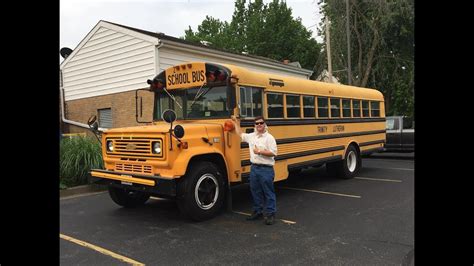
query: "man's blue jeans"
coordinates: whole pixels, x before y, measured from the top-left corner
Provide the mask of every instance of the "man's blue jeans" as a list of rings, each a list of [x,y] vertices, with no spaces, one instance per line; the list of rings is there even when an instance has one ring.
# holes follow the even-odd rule
[[[253,200],[253,211],[259,213],[263,213],[264,202],[265,204],[265,213],[268,215],[274,214],[276,211],[276,197],[274,189],[274,185],[273,181],[275,175],[273,167],[266,167],[262,166],[252,165],[251,168],[249,180],[250,184],[250,188]]]

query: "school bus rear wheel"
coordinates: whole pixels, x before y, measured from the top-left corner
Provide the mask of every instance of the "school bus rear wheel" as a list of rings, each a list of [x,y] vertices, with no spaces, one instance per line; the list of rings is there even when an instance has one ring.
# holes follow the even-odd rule
[[[188,170],[186,175],[178,183],[178,206],[181,212],[185,215],[196,221],[201,221],[209,219],[215,216],[222,207],[225,196],[225,184],[222,176],[215,164],[208,162],[195,162]]]
[[[361,159],[360,154],[354,145],[351,145],[347,148],[345,156],[343,160],[337,162],[327,163],[326,168],[329,174],[343,179],[350,179],[354,177],[359,171],[361,167],[362,163]]]

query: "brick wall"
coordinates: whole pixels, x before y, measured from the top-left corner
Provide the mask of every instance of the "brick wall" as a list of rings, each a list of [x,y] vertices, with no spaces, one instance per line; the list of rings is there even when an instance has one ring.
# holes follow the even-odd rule
[[[66,119],[86,124],[90,116],[95,115],[98,117],[98,109],[111,108],[112,114],[112,128],[135,126],[140,124],[136,122],[135,90],[130,92],[126,92],[107,95],[87,98],[76,100],[67,101],[65,109]],[[153,105],[153,93],[145,91],[139,91],[138,96],[142,96],[143,102],[143,114],[141,121],[152,121]],[[68,125],[68,133],[78,133],[90,131],[90,130],[72,125]]]

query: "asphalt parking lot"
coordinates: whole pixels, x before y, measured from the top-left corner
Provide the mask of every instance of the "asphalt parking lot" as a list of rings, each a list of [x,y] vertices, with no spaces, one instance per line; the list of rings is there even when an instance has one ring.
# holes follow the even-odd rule
[[[174,201],[155,198],[150,199],[144,206],[134,209],[124,209],[114,204],[107,193],[103,192],[60,199],[60,265],[116,265],[147,264],[151,265],[252,264],[279,265],[283,264],[364,265],[413,265],[414,255],[414,157],[392,157],[386,154],[363,159],[363,167],[356,178],[349,180],[340,180],[327,175],[324,167],[305,170],[299,176],[275,184],[277,196],[277,222],[272,226],[265,225],[262,220],[252,222],[244,220],[251,211],[251,196],[247,185],[233,187],[233,212],[224,212],[212,220],[198,223],[182,218]]]

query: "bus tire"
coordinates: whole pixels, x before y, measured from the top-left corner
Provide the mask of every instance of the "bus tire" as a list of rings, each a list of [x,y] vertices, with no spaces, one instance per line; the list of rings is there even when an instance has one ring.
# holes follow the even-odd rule
[[[181,213],[195,221],[202,221],[207,220],[215,216],[222,208],[226,194],[224,179],[215,164],[211,163],[212,162],[201,161],[192,164],[188,170],[186,175],[181,178],[178,183],[178,195],[177,202]]]
[[[125,189],[112,186],[109,186],[108,189],[109,194],[112,200],[117,204],[123,207],[128,208],[133,208],[142,205],[148,200],[150,196],[149,194],[144,192]]]
[[[353,144],[347,148],[345,156],[343,160],[337,162],[327,163],[326,166],[327,171],[330,175],[335,176],[339,178],[345,179],[349,179],[354,178],[361,168],[362,162],[360,154]]]

